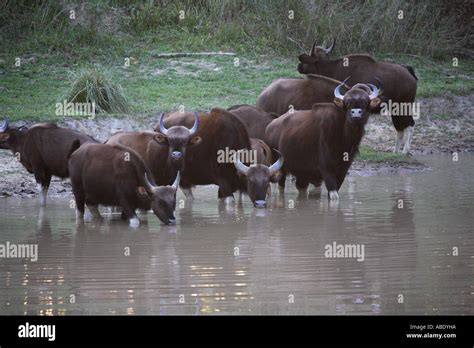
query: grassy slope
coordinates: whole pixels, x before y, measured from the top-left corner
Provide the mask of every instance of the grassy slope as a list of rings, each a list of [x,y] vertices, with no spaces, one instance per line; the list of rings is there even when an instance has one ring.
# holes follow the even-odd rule
[[[153,52],[142,51],[132,55],[135,59],[130,67],[124,69],[122,57],[94,63],[84,61],[76,64],[68,64],[64,57],[37,56],[35,63],[24,62],[20,68],[14,67],[14,56],[2,58],[2,69],[5,73],[0,77],[0,110],[2,115],[7,115],[13,120],[48,120],[57,118],[54,114],[56,102],[62,101],[72,82],[72,73],[85,66],[95,65],[105,70],[112,79],[122,85],[131,107],[132,113],[143,113],[174,110],[180,105],[184,105],[187,110],[202,110],[214,106],[226,107],[231,105],[245,103],[254,104],[257,96],[271,81],[279,77],[300,77],[295,68],[297,60],[281,57],[263,57],[227,56],[167,59],[153,57]],[[418,59],[404,59],[400,57],[396,60],[406,62],[415,67],[419,80],[418,96],[425,97],[444,95],[448,92],[456,95],[469,93],[474,90],[474,80],[472,76],[474,65],[471,61],[460,61],[460,66],[456,68],[452,67],[451,62],[436,62]],[[239,58],[239,66],[234,65],[234,58]],[[393,56],[384,58],[394,60]]]

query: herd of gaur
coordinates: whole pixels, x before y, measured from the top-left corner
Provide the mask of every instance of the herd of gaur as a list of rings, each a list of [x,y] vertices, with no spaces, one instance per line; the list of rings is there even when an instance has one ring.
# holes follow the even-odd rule
[[[44,207],[51,177],[70,178],[75,199],[77,219],[83,220],[86,204],[92,217],[100,217],[98,206],[121,207],[123,219],[135,226],[139,224],[135,210],[152,210],[164,224],[175,224],[176,191],[180,186],[187,199],[193,199],[192,186],[213,184],[218,185],[218,199],[232,199],[235,191],[246,192],[255,207],[265,207],[271,182],[278,183],[280,190],[284,190],[287,175],[291,174],[296,180],[296,188],[303,194],[310,183],[319,188],[324,181],[330,201],[339,199],[338,191],[358,150],[369,115],[380,111],[381,103],[389,101],[414,103],[418,81],[412,67],[379,61],[366,54],[352,54],[333,60],[328,57],[335,45],[335,39],[329,48],[313,45],[310,53],[299,55],[298,72],[305,74],[305,78],[281,78],[274,81],[261,92],[255,105],[237,105],[226,109],[214,108],[207,112],[175,112],[157,115],[157,126],[152,130],[116,133],[103,143],[77,131],[60,127],[53,123],[36,124],[30,127],[11,127],[6,117],[0,127],[0,148],[11,150],[28,172],[34,174],[40,193],[40,204]],[[414,123],[412,115],[391,116],[397,134],[395,151],[409,152]],[[224,150],[233,150],[239,154],[231,161],[218,161],[218,153]],[[255,163],[244,162],[240,154],[251,149],[257,154]]]

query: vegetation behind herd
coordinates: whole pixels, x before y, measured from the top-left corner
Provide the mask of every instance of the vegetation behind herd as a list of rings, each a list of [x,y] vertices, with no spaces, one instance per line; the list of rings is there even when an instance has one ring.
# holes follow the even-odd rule
[[[4,49],[25,54],[26,50],[45,51],[81,58],[81,53],[95,47],[95,55],[125,54],[140,44],[178,50],[196,50],[223,49],[252,54],[275,54],[293,57],[303,48],[308,48],[316,38],[320,42],[336,36],[338,43],[334,52],[337,56],[351,52],[367,52],[373,54],[401,53],[419,55],[437,59],[455,56],[468,56],[473,54],[472,14],[474,10],[474,2],[462,0],[446,1],[442,0],[424,1],[394,0],[389,1],[373,0],[362,1],[358,0],[278,0],[266,1],[244,0],[180,0],[130,1],[118,0],[82,2],[78,1],[7,1],[1,15],[1,30]],[[69,10],[75,10],[77,17],[73,20],[69,19]],[[184,18],[180,19],[180,11],[184,11]]]

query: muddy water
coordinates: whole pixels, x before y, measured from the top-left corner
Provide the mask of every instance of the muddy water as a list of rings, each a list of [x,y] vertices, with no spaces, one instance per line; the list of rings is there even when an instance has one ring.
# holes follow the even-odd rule
[[[68,199],[52,199],[44,211],[39,208],[35,199],[0,199],[0,242],[38,244],[38,260],[0,259],[0,314],[66,315],[71,314],[246,314],[474,314],[474,179],[474,157],[462,154],[458,162],[451,162],[451,156],[421,157],[433,170],[398,174],[349,177],[342,187],[340,204],[330,204],[316,195],[306,198],[298,197],[293,184],[289,183],[284,197],[274,193],[270,207],[265,210],[255,210],[247,199],[231,208],[216,203],[216,188],[205,187],[195,190],[195,202],[183,206],[177,211],[178,225],[173,227],[162,226],[153,214],[141,215],[142,225],[137,229],[130,228],[115,215],[87,224],[77,224]],[[364,245],[364,260],[325,257],[325,245],[334,243]]]

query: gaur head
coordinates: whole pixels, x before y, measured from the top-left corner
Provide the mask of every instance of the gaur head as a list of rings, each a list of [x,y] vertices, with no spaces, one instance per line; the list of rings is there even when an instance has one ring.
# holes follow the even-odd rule
[[[314,42],[311,50],[309,54],[301,54],[299,57],[300,62],[298,65],[297,70],[301,73],[305,74],[312,73],[317,74],[319,73],[318,64],[320,62],[328,59],[328,56],[334,48],[336,41],[334,37],[332,44],[327,48],[320,46],[316,46],[316,41]]]
[[[263,164],[257,164],[249,167],[242,163],[239,155],[236,156],[236,160],[234,164],[239,174],[241,174],[245,176],[247,184],[247,194],[256,208],[264,208],[266,205],[266,200],[267,192],[270,182],[277,182],[279,179],[279,172],[283,165],[284,159],[280,152],[274,150],[278,153],[279,157],[277,161],[269,167]]]
[[[176,220],[174,213],[176,205],[176,196],[177,190],[179,186],[180,176],[179,171],[174,182],[171,186],[157,186],[150,181],[146,173],[145,174],[145,183],[147,187],[145,188],[146,192],[140,192],[145,195],[146,193],[151,201],[151,208],[156,216],[166,225],[174,224]]]
[[[334,97],[335,95],[334,104],[346,112],[348,122],[355,124],[365,124],[370,113],[377,109],[381,102],[379,97],[382,93],[382,87],[380,88],[372,84],[363,84],[359,83],[355,85],[343,95],[340,90],[340,89],[349,78],[348,76],[344,82],[336,87],[334,91]]]
[[[171,165],[176,169],[181,170],[183,165],[186,148],[189,145],[196,145],[201,142],[202,139],[198,136],[194,136],[198,128],[199,124],[198,113],[194,113],[195,119],[194,126],[190,129],[183,126],[174,126],[167,129],[164,125],[164,114],[162,113],[159,118],[159,129],[160,133],[154,136],[154,139],[158,144],[168,146],[169,150],[168,159]]]
[[[27,130],[27,128],[23,126],[16,128],[12,128],[9,126],[9,122],[7,116],[6,118],[5,116],[3,121],[0,125],[0,149],[7,149],[7,150],[12,148],[12,145],[15,141],[21,134],[23,132]]]

